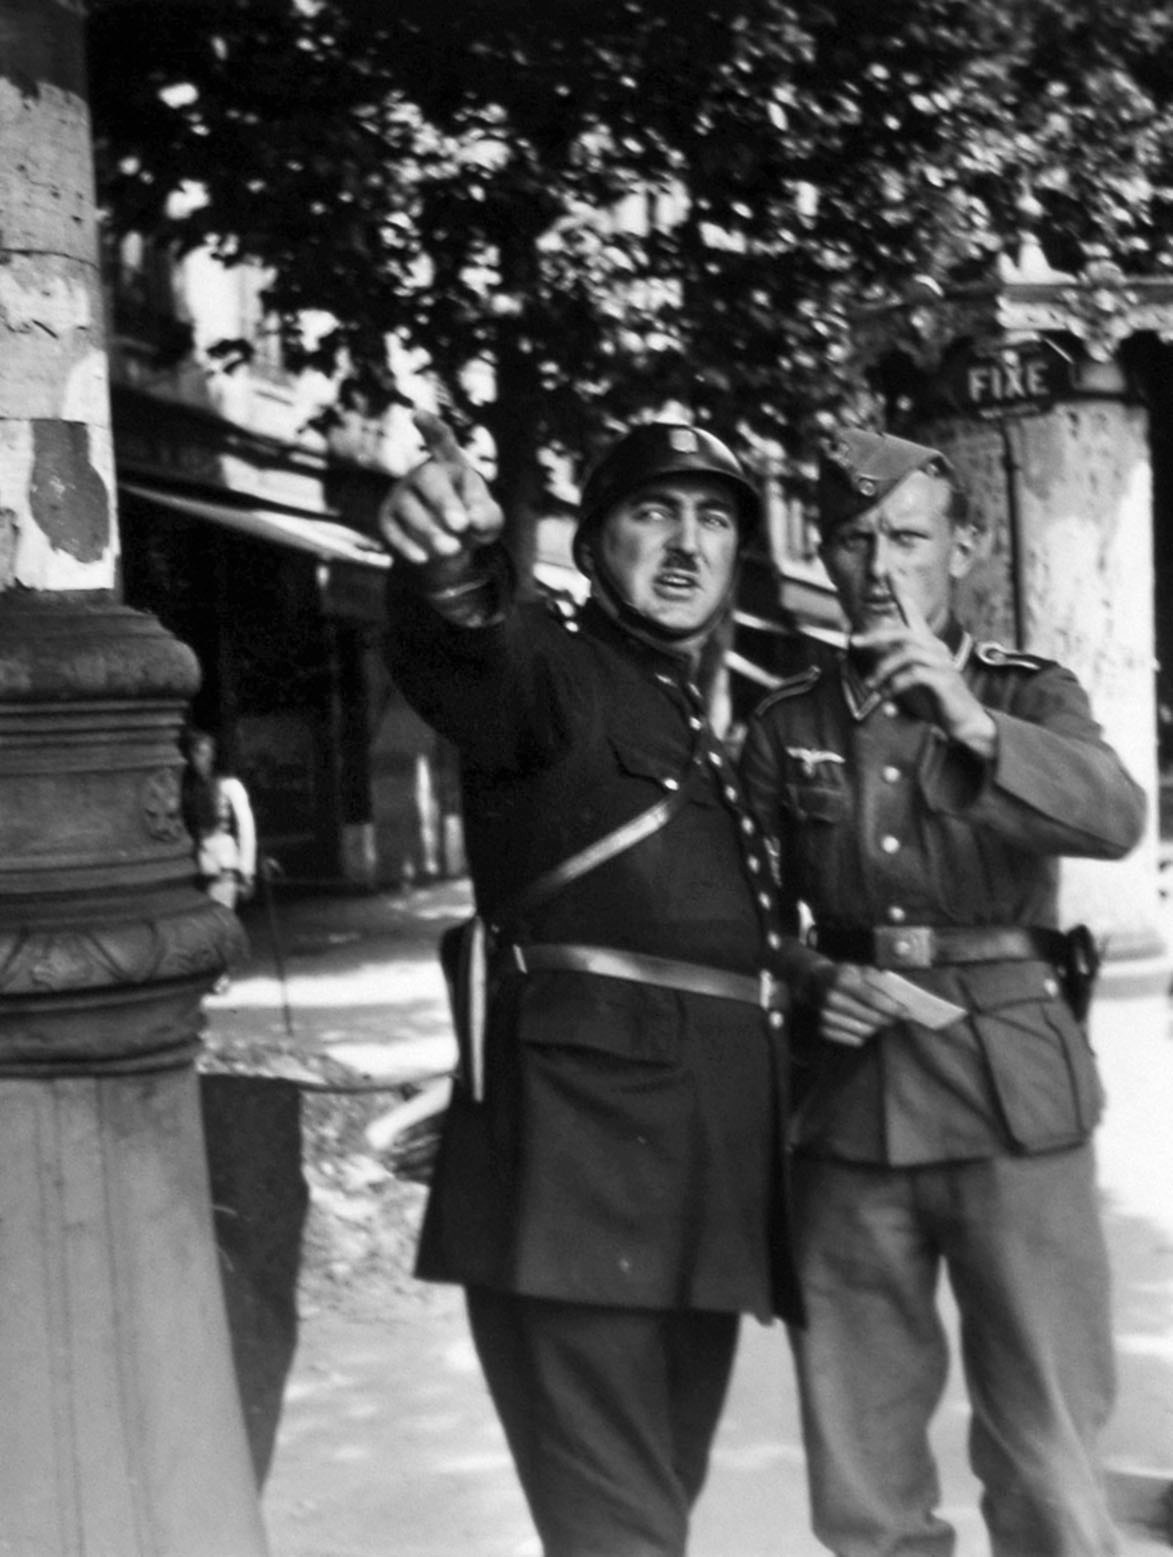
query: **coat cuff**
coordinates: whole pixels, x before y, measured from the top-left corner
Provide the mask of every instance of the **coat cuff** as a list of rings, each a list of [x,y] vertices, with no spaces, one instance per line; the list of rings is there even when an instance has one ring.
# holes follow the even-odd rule
[[[440,617],[452,626],[467,629],[478,629],[497,625],[504,619],[514,592],[512,567],[503,546],[493,545],[464,552],[454,558],[441,558],[421,566],[402,564],[391,572],[401,574],[399,585],[417,595]]]

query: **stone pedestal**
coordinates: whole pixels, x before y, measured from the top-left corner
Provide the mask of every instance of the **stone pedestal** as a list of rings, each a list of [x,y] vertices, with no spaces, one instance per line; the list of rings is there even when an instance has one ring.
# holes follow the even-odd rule
[[[180,820],[178,731],[198,674],[192,655],[148,618],[105,599],[16,592],[0,597],[0,1357],[5,1383],[0,1429],[0,1549],[14,1557],[263,1557],[265,1545],[232,1365],[214,1239],[193,1057],[201,1025],[200,998],[241,943],[237,921],[194,886],[191,845]]]
[[[118,552],[102,293],[98,268],[84,50],[84,7],[79,0],[5,0],[0,15],[0,470],[0,1377],[0,1552],[15,1557],[260,1557],[266,1549],[231,1359],[216,1255],[193,1055],[199,1039],[201,996],[228,962],[240,933],[234,919],[195,888],[192,846],[179,817],[179,729],[199,676],[193,655],[149,618],[117,604]]]

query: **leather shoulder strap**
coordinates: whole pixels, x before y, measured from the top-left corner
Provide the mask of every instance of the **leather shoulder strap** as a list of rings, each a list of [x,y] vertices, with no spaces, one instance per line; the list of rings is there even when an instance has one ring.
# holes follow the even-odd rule
[[[684,784],[653,805],[536,878],[511,899],[502,904],[491,917],[495,925],[522,917],[575,881],[653,834],[667,823],[684,802]]]
[[[688,768],[678,778],[673,789],[652,805],[534,879],[511,898],[502,902],[490,916],[491,922],[498,926],[523,917],[575,881],[649,837],[668,823],[685,802]],[[707,730],[702,730],[690,756],[689,769],[706,742]]]

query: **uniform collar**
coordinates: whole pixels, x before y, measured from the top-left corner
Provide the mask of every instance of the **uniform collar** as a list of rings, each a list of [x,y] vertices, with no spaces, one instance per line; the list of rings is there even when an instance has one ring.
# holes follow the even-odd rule
[[[648,669],[652,673],[661,677],[668,675],[674,682],[693,682],[697,674],[697,656],[642,636],[614,617],[600,605],[596,599],[590,597],[581,608],[580,619],[583,631],[593,638],[607,644]]]
[[[857,721],[864,721],[884,699],[880,691],[866,687],[864,677],[848,650],[841,655],[841,677],[845,699],[852,717]],[[954,663],[959,669],[964,668],[973,650],[974,640],[952,614],[939,635],[951,651]]]

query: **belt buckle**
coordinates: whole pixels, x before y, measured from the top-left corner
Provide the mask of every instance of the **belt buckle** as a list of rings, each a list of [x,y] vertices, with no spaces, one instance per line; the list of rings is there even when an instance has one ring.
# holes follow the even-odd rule
[[[770,970],[763,968],[759,972],[759,1007],[767,1013],[778,1008],[776,1004],[780,986],[780,982]]]
[[[933,966],[936,937],[932,928],[925,926],[879,926],[873,931],[875,962],[878,967],[927,969]]]

